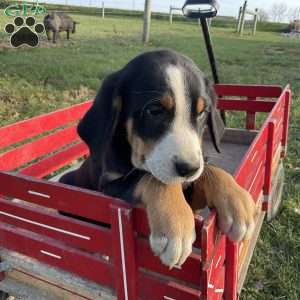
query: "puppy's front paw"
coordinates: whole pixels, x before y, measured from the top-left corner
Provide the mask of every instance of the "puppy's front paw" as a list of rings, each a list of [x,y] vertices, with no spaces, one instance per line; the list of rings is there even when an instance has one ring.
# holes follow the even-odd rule
[[[166,211],[162,210],[150,215],[154,216],[149,218],[151,230],[150,240],[150,244],[154,254],[160,257],[162,263],[170,267],[171,268],[175,266],[181,266],[192,252],[192,245],[196,239],[194,217],[193,213],[186,202],[184,207],[179,210],[172,208]]]
[[[227,235],[232,241],[240,241],[244,239],[249,239],[252,235],[255,225],[254,221],[257,209],[251,195],[246,190],[239,186],[233,177],[225,171],[219,168],[208,165],[205,168],[203,173],[199,179],[193,183],[192,206],[195,209],[202,206],[204,202],[211,208],[216,208],[218,216],[218,224],[221,231]],[[202,202],[198,200],[203,198]]]
[[[192,245],[196,238],[194,215],[192,210],[186,201],[183,193],[181,184],[176,184],[166,185],[160,182],[152,176],[148,175],[140,179],[135,191],[135,195],[141,199],[146,208],[148,220],[151,232],[150,239],[150,244],[154,254],[160,257],[162,263],[172,268],[176,265],[181,266],[192,252]]]
[[[245,190],[238,186],[236,187],[227,189],[223,195],[219,195],[217,200],[215,198],[214,204],[217,210],[218,216],[218,224],[221,231],[227,235],[230,239],[234,241],[238,241],[250,239],[252,235],[255,225],[254,221],[256,213],[256,209],[255,204],[250,194]]]

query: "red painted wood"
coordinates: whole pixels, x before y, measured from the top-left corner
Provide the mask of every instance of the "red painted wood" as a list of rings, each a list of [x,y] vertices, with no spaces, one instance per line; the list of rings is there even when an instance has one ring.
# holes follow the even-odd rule
[[[204,223],[201,236],[202,243],[201,256],[203,268],[207,268],[207,265],[210,264],[212,258],[213,258],[215,247],[221,237],[221,235],[218,229],[217,228],[217,223],[216,212],[214,209],[210,214],[208,218],[204,221]]]
[[[68,247],[64,245],[40,236],[25,232],[17,228],[6,225],[0,223],[0,231],[1,229],[0,241],[1,245],[5,245],[5,248],[18,252],[36,259],[50,265],[60,268],[109,287],[113,287],[113,283],[112,266],[106,261],[102,259],[75,249]],[[57,257],[50,256],[51,254],[57,256]]]
[[[118,300],[137,300],[137,277],[136,254],[136,250],[134,236],[132,214],[132,209],[124,209],[115,206],[111,206],[112,213],[111,214],[112,235],[114,259],[114,272],[115,286],[117,290]]]
[[[272,204],[268,201],[264,201],[262,204],[262,210],[264,211],[268,211],[270,207],[270,204]]]
[[[93,191],[59,183],[45,181],[18,174],[11,174],[4,172],[0,172],[0,194],[8,197],[17,198],[43,206],[55,209],[105,223],[110,223],[110,205],[113,204],[125,208],[130,206],[123,201],[104,195],[99,192]],[[46,195],[50,198],[46,198],[38,195],[32,194],[32,190],[35,193],[41,193]]]
[[[86,145],[81,143],[74,145],[70,146],[66,149],[60,151],[54,154],[28,166],[19,170],[19,173],[24,175],[31,176],[38,178],[42,178],[61,168],[66,165],[79,158],[82,157],[88,153],[88,149]]]
[[[57,150],[66,145],[78,139],[75,125],[71,127],[67,128],[50,135],[46,136],[34,141],[24,145],[20,146],[1,155],[0,156],[0,170],[5,171],[12,170],[24,164],[51,152]]]
[[[258,147],[254,149],[253,155],[251,160],[247,160],[244,165],[244,169],[243,173],[247,173],[247,176],[240,176],[236,178],[236,179],[241,186],[246,189],[249,190],[254,183],[255,180],[258,175],[258,169],[262,170],[262,167],[264,170],[266,158],[266,144],[264,144],[260,147]]]
[[[270,112],[274,106],[275,105],[275,101],[268,101],[256,100],[255,102],[250,100],[243,100],[223,99],[218,99],[218,103],[217,106],[219,109],[235,111],[239,111],[260,112]]]
[[[150,233],[150,230],[148,222],[146,213],[144,209],[139,208],[135,208],[133,211],[133,219],[134,229],[137,233],[137,234],[141,236],[148,237]]]
[[[195,288],[191,288],[186,285],[180,284],[170,280],[167,278],[159,278],[142,271],[140,271],[138,275],[138,283],[139,299],[144,300],[152,300],[157,299],[168,300],[172,299],[179,300],[197,300],[201,299],[201,292]]]
[[[112,251],[110,231],[109,229],[83,222],[77,220],[62,216],[54,212],[46,212],[45,210],[34,207],[30,207],[6,200],[0,198],[0,221],[12,225],[25,229],[73,246],[93,252],[101,253],[103,255],[111,256]]]
[[[226,245],[226,238],[224,235],[220,235],[213,246],[207,246],[203,249],[208,249],[210,256],[209,260],[204,264],[202,265],[201,286],[202,290],[203,298],[208,299],[213,299],[214,293],[214,289],[216,281],[215,274],[219,272],[220,268],[223,268],[224,263],[226,255],[225,247]]]
[[[215,86],[215,90],[217,94],[217,95],[224,96],[228,96],[249,97],[265,97],[278,98],[280,95],[282,91],[282,87],[278,86],[265,85],[255,85],[225,84],[216,84]]]
[[[264,183],[265,167],[266,166],[262,164],[260,168],[260,169],[257,170],[257,174],[255,179],[252,184],[249,188],[248,190],[249,192],[252,196],[255,202],[257,202],[259,199],[260,194],[261,194]]]
[[[268,140],[267,144],[266,161],[265,175],[264,190],[264,195],[269,195],[271,194],[272,182],[272,165],[273,161],[274,145],[275,125],[274,121],[270,121],[268,125]]]
[[[68,123],[73,122],[81,118],[84,113],[88,110],[92,103],[92,101],[88,101],[69,107],[62,109],[46,114],[22,121],[0,128],[0,148],[3,148],[13,144],[27,139],[50,130],[52,130],[62,126]]]
[[[238,244],[233,242],[231,242],[227,237],[226,246],[226,251],[225,272],[225,287],[224,300],[236,300],[237,298],[237,291],[238,269]]]
[[[214,270],[220,269],[224,264],[226,255],[226,236],[223,234],[219,239],[216,245],[214,252],[213,257],[211,261],[211,264]]]
[[[191,255],[181,267],[180,269],[176,268],[172,268],[170,271],[168,267],[163,265],[160,261],[159,257],[155,256],[152,251],[149,244],[148,239],[137,239],[136,244],[137,242],[136,258],[138,266],[147,270],[171,277],[192,284],[199,285],[201,274],[201,254],[192,253]]]
[[[124,285],[121,272],[120,255],[119,223],[118,208],[122,206],[121,215],[125,239],[124,258],[127,265],[126,276],[132,278],[128,283],[129,299],[136,299],[136,287],[140,299],[161,299],[165,296],[175,299],[199,299],[201,290],[201,296],[209,300],[220,299],[220,296],[210,292],[208,284],[210,279],[221,288],[224,283],[224,272],[220,271],[220,267],[215,268],[217,255],[224,252],[224,236],[219,236],[216,224],[216,214],[214,210],[205,222],[196,220],[196,229],[198,237],[194,246],[201,247],[201,259],[198,254],[193,253],[181,269],[167,270],[152,253],[147,240],[135,239],[134,233],[148,238],[149,228],[145,212],[139,209],[129,210],[129,206],[123,202],[105,196],[100,193],[37,180],[21,175],[13,175],[0,172],[0,194],[23,199],[44,206],[68,212],[107,223],[112,223],[113,231],[110,242],[101,242],[115,245],[113,259],[117,271],[115,279],[112,283],[112,266],[110,266],[111,285],[119,287],[120,299],[124,299]],[[255,200],[260,193],[265,180],[265,170],[266,150],[269,134],[269,124],[272,120],[274,125],[273,151],[269,151],[272,158],[281,141],[286,145],[290,98],[289,87],[282,91],[281,87],[273,86],[216,85],[217,94],[223,97],[278,98],[277,102],[264,100],[243,100],[219,99],[219,108],[229,110],[241,110],[249,113],[260,112],[270,112],[269,116],[247,152],[235,176],[238,183],[247,188]],[[8,134],[6,138],[0,141],[0,148],[8,145],[77,120],[92,103],[87,102],[76,107],[53,113],[1,128],[0,133]],[[87,148],[82,144],[72,146],[27,167],[21,171],[27,174],[42,177],[58,169],[72,160],[87,154]],[[238,245],[226,240],[226,259],[221,255],[220,264],[226,267],[225,299],[236,300]],[[32,216],[32,220],[41,220],[46,215],[44,223],[70,228],[74,221],[85,233],[86,225],[77,220],[70,220],[66,223],[61,215],[56,223],[56,216],[38,210],[38,212],[20,208],[13,212],[15,207],[12,203],[5,211],[27,217]],[[160,276],[147,274],[141,271],[137,273],[135,263],[141,268],[160,273]],[[20,219],[11,223],[34,231],[34,225],[24,225]],[[18,229],[17,235],[35,245],[35,236],[23,236]],[[28,194],[29,190],[47,195],[51,198],[45,198],[38,195]],[[45,236],[60,239],[47,231],[37,231]],[[8,216],[0,215],[0,221],[11,222]],[[190,283],[198,287],[200,282],[199,290],[187,287]],[[78,247],[77,242],[66,240],[71,245]],[[95,234],[93,225],[88,224],[92,233]],[[72,251],[78,251],[82,255],[81,251],[63,246]],[[66,119],[57,117],[66,114]],[[251,116],[253,122],[247,128],[253,127],[254,120]],[[199,264],[202,258],[202,268]],[[181,285],[178,281],[187,283]],[[55,241],[53,247],[58,246]],[[160,277],[165,274],[169,277]],[[12,236],[10,231],[7,236]]]
[[[282,142],[283,150],[281,156],[284,157],[286,156],[287,150],[288,131],[289,124],[289,117],[291,102],[291,92],[289,87],[288,85],[285,89],[285,100],[284,109],[283,128],[283,135]]]
[[[246,129],[251,130],[255,130],[256,128],[256,116],[255,112],[251,111],[248,108],[246,116]],[[252,104],[248,105],[251,106],[249,107],[253,106],[253,102],[254,104],[256,102],[256,98],[250,98],[249,96],[248,100],[251,102],[252,100]]]
[[[241,163],[239,167],[234,174],[234,176],[237,182],[238,182],[242,187],[244,182],[245,178],[247,178],[249,170],[251,170],[251,168],[253,160],[255,160],[255,156],[260,152],[259,150],[263,148],[266,143],[268,136],[268,128],[265,126],[263,126],[259,133],[255,138],[248,150],[244,156]]]
[[[217,300],[222,299],[225,291],[224,286],[225,288],[225,268],[224,266],[212,272],[212,276],[211,283],[212,281],[212,286],[210,286],[210,289],[212,297],[207,299]]]

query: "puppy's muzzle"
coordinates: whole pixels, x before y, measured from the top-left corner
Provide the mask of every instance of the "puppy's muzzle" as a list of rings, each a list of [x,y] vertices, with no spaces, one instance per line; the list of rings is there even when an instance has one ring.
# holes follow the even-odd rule
[[[197,172],[200,168],[200,160],[198,161],[193,162],[189,162],[181,160],[175,160],[174,164],[176,172],[180,177],[190,177],[196,174]]]

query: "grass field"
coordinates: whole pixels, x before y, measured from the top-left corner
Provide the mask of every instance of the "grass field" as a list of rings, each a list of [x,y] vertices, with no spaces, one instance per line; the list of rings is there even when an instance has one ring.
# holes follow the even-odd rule
[[[0,37],[0,126],[75,103],[94,95],[102,80],[108,73],[119,68],[140,52],[158,48],[171,48],[190,56],[203,70],[209,73],[209,67],[200,34],[196,24],[188,23],[174,23],[171,27],[165,20],[153,20],[151,43],[145,46],[140,43],[142,21],[135,18],[107,18],[103,21],[100,17],[76,15],[75,20],[79,21],[78,32],[68,41],[64,38],[54,47],[43,38],[42,47],[35,49],[10,49],[7,37],[2,30]],[[232,29],[213,28],[212,31],[222,82],[231,83],[284,84],[290,83],[293,91],[293,105],[291,117],[289,143],[289,155],[285,161],[286,173],[286,181],[283,197],[283,206],[277,218],[270,223],[265,223],[255,251],[241,299],[246,300],[255,299],[269,300],[282,299],[295,300],[300,299],[300,128],[300,40],[286,39],[275,33],[258,32],[255,38],[249,35],[240,38],[234,34]],[[0,13],[0,29],[10,20]]]

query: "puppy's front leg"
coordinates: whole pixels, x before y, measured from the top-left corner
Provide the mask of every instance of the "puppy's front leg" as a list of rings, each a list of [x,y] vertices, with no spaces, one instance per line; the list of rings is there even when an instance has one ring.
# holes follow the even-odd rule
[[[196,238],[195,229],[194,216],[190,207],[187,203],[184,197],[181,184],[166,185],[160,182],[150,175],[146,175],[138,182],[135,192],[135,196],[140,198],[146,209],[151,232],[150,239],[151,248],[155,254],[159,256],[163,264],[167,265],[171,268],[176,265],[181,266],[192,251],[192,245]]]
[[[195,210],[203,207],[203,201],[210,207],[215,207],[218,214],[218,224],[221,231],[228,235],[231,240],[236,241],[240,241],[251,237],[254,227],[254,219],[256,212],[256,208],[253,200],[250,194],[246,190],[239,186],[233,177],[225,171],[217,167],[206,165],[204,170],[199,179],[194,182],[191,203],[192,209]]]

